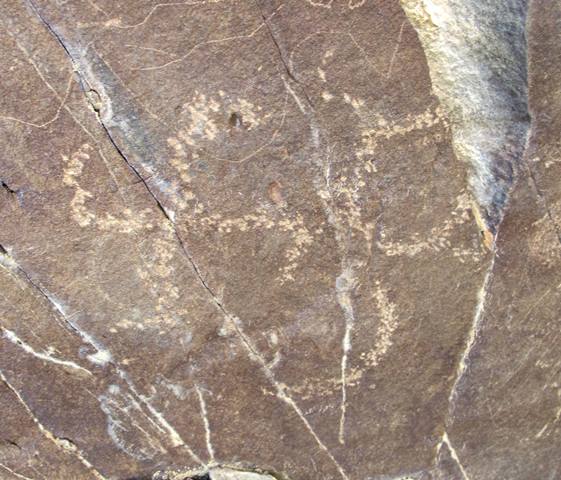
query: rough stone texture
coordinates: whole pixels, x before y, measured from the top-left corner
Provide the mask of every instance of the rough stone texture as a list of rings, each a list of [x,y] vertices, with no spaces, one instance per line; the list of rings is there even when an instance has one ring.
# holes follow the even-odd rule
[[[430,72],[418,35],[397,0],[208,0],[164,3],[153,0],[25,0],[1,5],[0,216],[0,406],[0,478],[12,479],[324,479],[561,479],[561,408],[559,324],[561,216],[559,54],[561,7],[545,0],[531,0],[527,20],[530,136],[491,252],[485,247],[474,218],[468,166],[453,154],[453,123],[432,92]]]

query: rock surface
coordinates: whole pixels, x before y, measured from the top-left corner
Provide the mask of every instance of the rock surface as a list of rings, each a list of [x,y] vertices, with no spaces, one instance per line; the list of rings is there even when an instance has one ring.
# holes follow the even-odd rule
[[[559,93],[561,6],[545,0],[502,0],[497,3],[521,16],[516,28],[486,20],[484,28],[502,37],[526,35],[528,50],[516,51],[516,90],[483,73],[469,89],[495,92],[516,105],[488,118],[510,134],[531,116],[529,139],[519,152],[524,129],[503,145],[478,143],[485,159],[507,161],[513,178],[498,177],[507,198],[493,224],[478,211],[492,211],[473,187],[474,170],[458,150],[462,124],[445,95],[459,95],[459,88],[442,91],[434,51],[424,56],[431,41],[414,11],[442,6],[444,1],[348,0],[193,0],[173,2],[150,0],[27,0],[2,3],[0,46],[2,77],[0,188],[0,406],[0,478],[82,480],[182,479],[243,480],[285,479],[444,480],[561,478],[560,290],[561,202],[561,97]],[[451,1],[459,57],[477,52],[501,78],[511,78],[497,63],[508,57],[460,32],[464,16],[477,28],[479,9],[458,12]]]

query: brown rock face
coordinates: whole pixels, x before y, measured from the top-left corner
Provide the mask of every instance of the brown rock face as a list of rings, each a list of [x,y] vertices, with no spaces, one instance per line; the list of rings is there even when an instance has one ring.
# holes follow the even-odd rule
[[[0,479],[398,480],[561,479],[561,404],[559,330],[561,235],[559,48],[561,7],[545,0],[501,0],[487,8],[470,1],[388,0],[211,0],[168,2],[152,0],[17,0],[1,5],[0,216]]]

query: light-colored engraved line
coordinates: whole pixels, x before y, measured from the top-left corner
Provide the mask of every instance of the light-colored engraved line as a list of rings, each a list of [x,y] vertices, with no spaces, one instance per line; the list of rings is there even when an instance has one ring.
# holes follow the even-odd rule
[[[157,4],[151,8],[149,12],[144,18],[143,20],[135,24],[120,25],[119,23],[109,23],[108,27],[109,26],[113,28],[124,29],[129,29],[138,27],[144,25],[152,16],[157,10],[164,7],[183,6],[194,6],[208,4],[219,3],[224,0],[202,0],[200,1],[191,1],[177,2],[163,3]]]
[[[255,36],[266,25],[263,22],[260,26],[253,30],[250,34],[244,35],[234,36],[211,40],[199,43],[192,47],[186,54],[175,59],[159,65],[135,68],[131,69],[134,70],[146,71],[159,70],[165,68],[171,65],[185,61],[192,53],[201,47],[207,45],[224,43],[230,41],[244,39],[249,39]]]
[[[195,384],[195,388],[198,396],[203,424],[204,425],[205,433],[206,444],[211,464],[215,463],[215,454],[213,446],[212,447],[210,425],[208,415],[207,408],[203,393],[199,386]]]
[[[542,303],[547,296],[552,292],[554,287],[551,287],[542,294],[538,300],[530,307],[524,317],[523,316],[522,324],[525,324],[528,319],[530,315],[538,305],[542,305]],[[561,284],[556,287],[557,290]]]
[[[244,163],[257,155],[269,146],[276,140],[284,125],[288,109],[289,89],[293,96],[294,92],[288,86],[286,95],[285,95],[283,108],[278,125],[270,136],[268,141],[240,159],[235,160],[224,158],[209,154],[208,157],[214,160],[227,163],[239,164]],[[286,87],[288,85],[283,75],[279,73]]]
[[[342,272],[336,281],[337,297],[338,302],[343,312],[345,321],[345,330],[342,342],[341,371],[341,393],[340,416],[338,437],[339,443],[344,444],[344,438],[347,404],[347,382],[348,356],[352,346],[352,332],[355,320],[350,291],[352,287],[353,280],[352,275],[352,269],[343,265]],[[308,110],[304,104],[289,85],[287,81],[284,81],[285,87],[291,95],[302,113],[307,116],[310,116]],[[338,242],[340,243],[340,229],[334,213],[329,204],[325,201],[325,207],[328,213],[329,220],[334,226],[337,231]],[[319,148],[319,130],[315,122],[311,120],[310,125],[312,138],[312,142],[315,148]],[[323,174],[327,188],[329,189],[330,177],[330,170],[331,166],[328,157],[327,161],[322,164],[323,170]]]
[[[346,381],[346,377],[348,358],[348,353],[351,347],[351,336],[354,319],[354,315],[350,301],[350,296],[346,297],[341,297],[338,293],[338,300],[345,315],[345,333],[343,341],[343,352],[341,362],[342,392],[341,413],[339,427],[339,434],[338,438],[340,443],[344,443],[344,428],[346,413],[347,402]],[[286,80],[284,83],[285,87],[294,99],[299,109],[304,115],[308,115],[309,111],[290,86]],[[313,430],[311,430],[313,436],[323,449],[327,452],[331,459],[336,465],[343,477],[346,478],[346,474],[317,436]],[[319,131],[316,124],[312,121],[310,126],[312,134],[312,141],[316,149],[319,145]],[[306,425],[310,430],[311,426],[292,399],[288,403],[299,411],[302,419],[306,421]],[[349,305],[344,305],[346,299]],[[327,173],[330,167],[328,164],[327,168]],[[330,178],[326,178],[327,184]],[[328,175],[325,171],[323,175]]]
[[[108,417],[108,433],[118,447],[122,448],[122,444],[112,428],[114,426],[121,427],[121,423],[115,411],[118,410],[123,413],[124,417],[127,417],[133,426],[143,433],[152,448],[160,452],[165,454],[166,450],[161,443],[159,439],[155,437],[140,425],[130,411],[130,406],[123,407],[119,402],[117,397],[119,390],[115,385],[111,385],[109,390],[113,395],[102,396],[98,398],[89,392],[96,400],[100,402],[101,408]],[[165,433],[161,427],[146,413],[140,404],[131,394],[124,395],[120,394],[121,398],[130,402],[135,409],[139,412],[160,432]],[[112,390],[116,387],[118,390]]]
[[[65,109],[76,124],[82,130],[87,134],[97,146],[97,151],[103,162],[107,171],[117,186],[118,194],[126,208],[129,204],[129,203],[123,193],[121,184],[110,165],[108,160],[99,145],[99,139],[84,125],[78,120],[72,111],[68,106],[64,106]],[[95,49],[92,41],[84,49],[82,53],[83,54],[91,47],[94,51],[122,84],[124,88],[125,88],[135,95],[123,82],[113,69]],[[134,242],[134,248],[137,252],[140,259],[146,269],[149,269],[145,256],[142,252],[139,247],[140,242]],[[146,112],[163,124],[165,124],[158,116],[153,113],[146,107],[140,103],[138,104],[147,111]],[[144,278],[143,282],[148,286],[148,280]],[[133,235],[138,238],[138,233],[133,231]],[[153,289],[149,288],[150,292],[155,295]],[[101,119],[97,115],[97,119],[101,124]],[[79,70],[77,73],[80,74]]]
[[[3,332],[3,337],[26,352],[44,361],[80,371],[93,376],[92,372],[71,361],[62,360],[47,353],[38,352],[20,338],[12,331],[0,325],[0,332]]]
[[[359,43],[351,32],[342,31],[336,30],[319,30],[308,35],[295,45],[288,56],[288,64],[291,72],[294,72],[294,56],[297,50],[311,38],[318,35],[338,35],[347,36],[359,51],[365,60],[368,65],[374,72],[379,73],[379,69],[375,66],[363,47]]]
[[[123,371],[120,367],[116,367],[119,375],[127,384],[132,392],[143,404],[158,423],[157,428],[161,430],[164,429],[171,441],[173,446],[185,448],[191,457],[199,464],[204,465],[204,463],[185,442],[180,435],[170,423],[165,418],[162,413],[155,409],[147,397],[139,393],[136,389],[127,373]]]
[[[135,92],[124,82],[120,76],[104,57],[95,47],[95,43],[87,46],[91,47],[94,52],[125,89],[129,92],[134,100],[138,106],[144,110],[153,118],[158,122],[165,126],[169,128],[170,126],[164,121],[156,114],[152,110],[147,107],[143,101],[141,101],[141,96]],[[170,53],[169,53],[169,55],[175,55]]]
[[[184,448],[197,463],[204,465],[204,464],[191,448],[183,440],[179,434],[165,418],[162,413],[155,409],[148,398],[137,391],[130,377],[114,360],[111,353],[102,345],[89,334],[79,329],[72,324],[75,329],[79,332],[83,339],[97,350],[96,354],[89,355],[88,359],[93,362],[102,366],[109,364],[114,367],[121,379],[123,379],[133,394],[145,407],[152,416],[146,416],[154,426],[163,433],[167,434],[173,446]],[[57,308],[61,314],[67,318],[61,308]]]
[[[156,410],[147,398],[138,392],[129,376],[115,361],[110,351],[90,334],[82,329],[66,314],[64,306],[51,295],[39,286],[32,282],[30,278],[21,268],[16,265],[32,286],[40,292],[50,303],[71,330],[81,337],[84,342],[95,348],[96,352],[87,356],[88,360],[101,367],[109,365],[113,366],[119,375],[127,384],[131,391],[140,401],[152,415],[151,422],[163,433],[167,433],[173,446],[180,446],[186,449],[195,461],[204,466],[204,464],[188,445],[183,440],[178,433],[169,423],[160,412]]]
[[[390,78],[400,46],[401,44],[403,33],[404,28],[406,24],[406,21],[404,20],[401,25],[398,35],[395,48],[394,48],[387,73],[386,74],[386,78]]]
[[[205,465],[186,443],[182,439],[176,430],[167,421],[161,413],[154,408],[146,397],[138,393],[134,387],[127,373],[122,370],[114,361],[111,353],[89,334],[81,329],[65,314],[62,306],[43,290],[33,283],[30,278],[26,275],[28,281],[44,295],[54,306],[68,325],[72,327],[72,330],[79,334],[82,339],[96,349],[97,353],[88,356],[88,359],[94,363],[103,366],[110,364],[114,366],[119,374],[126,382],[131,390],[142,402],[157,421],[167,432],[174,446],[180,446],[186,449],[195,461],[203,465]],[[58,98],[58,94],[43,75],[39,68],[32,60],[29,53],[16,42],[47,86]],[[63,106],[72,116],[78,125],[82,126],[87,133],[90,133],[75,118],[68,107]]]
[[[118,374],[126,383],[132,392],[141,402],[159,424],[159,429],[164,429],[174,447],[183,447],[195,461],[201,465],[205,465],[203,461],[198,457],[191,448],[182,438],[172,425],[166,420],[162,413],[155,408],[147,397],[139,393],[133,383],[128,374],[118,366],[114,364]]]
[[[355,3],[353,3],[353,0],[349,0],[348,4],[348,8],[351,10],[353,10],[362,6],[365,4],[366,0],[359,0]]]
[[[61,99],[57,92],[51,87],[49,88],[54,91],[57,99],[61,100],[53,117],[46,121],[42,123],[38,123],[26,121],[16,117],[0,115],[0,119],[14,122],[19,123],[30,126],[36,128],[44,128],[53,123],[58,119],[63,108],[64,108],[72,90],[73,81],[74,77],[74,73],[71,73],[68,80],[66,89],[64,97]],[[41,76],[42,80],[49,85],[46,81],[42,75]],[[18,44],[17,40],[15,44]]]
[[[33,60],[29,52],[14,38],[18,47],[24,54],[27,60],[33,67],[46,85],[57,97],[62,100],[58,93],[45,77],[38,66]],[[118,192],[124,204],[128,204],[122,192],[121,186],[101,149],[98,148],[98,152],[104,163],[108,172],[115,182],[118,187]],[[97,145],[99,141],[76,117],[70,108],[62,102],[64,108],[74,121],[91,139]],[[90,360],[98,359],[101,365],[104,357],[107,352],[98,348],[98,353],[89,356]],[[145,257],[140,251],[138,247],[138,242],[134,242],[134,248],[138,251],[139,256],[145,267],[147,266]],[[53,299],[45,292],[38,288],[49,301],[54,304]],[[96,51],[91,41],[84,49],[82,55],[91,47]],[[0,254],[0,264],[6,266],[3,261],[6,256]],[[149,114],[158,119],[159,118],[147,109],[143,107]],[[106,64],[111,71],[116,74],[101,56],[100,57]],[[73,62],[74,69],[79,74],[77,67]],[[55,304],[55,308],[62,314],[60,310]],[[79,330],[76,325],[73,325],[74,329]],[[28,276],[27,280],[33,284]],[[84,331],[79,333],[83,337]],[[16,269],[19,270],[18,266],[14,264]],[[115,76],[123,83],[117,75]],[[58,315],[55,320],[59,320]]]
[[[0,369],[0,379],[11,391],[17,398],[26,411],[31,417],[33,421],[43,435],[60,449],[64,452],[75,457],[99,480],[109,480],[93,467],[93,466],[84,456],[82,452],[73,444],[67,440],[59,438],[56,436],[41,423],[27,404],[21,395],[12,385],[7,379],[3,372]]]
[[[288,404],[295,412],[322,451],[326,454],[337,469],[344,480],[350,480],[345,471],[335,458],[327,447],[321,440],[295,401],[286,392],[287,386],[278,382],[263,356],[257,349],[243,330],[241,321],[236,317],[228,312],[214,292],[207,284],[201,274],[199,268],[184,245],[182,240],[176,232],[178,240],[182,247],[184,252],[201,284],[207,291],[218,310],[223,314],[225,319],[230,323],[236,335],[239,337],[241,344],[246,350],[250,359],[256,362],[262,369],[266,377],[275,389],[277,398]]]
[[[281,4],[267,19],[266,21],[262,23],[256,28],[248,34],[240,35],[205,41],[195,45],[184,55],[178,58],[159,65],[135,68],[133,70],[147,71],[158,70],[165,68],[171,65],[185,61],[193,52],[203,46],[214,44],[218,44],[236,40],[249,39],[253,37],[266,26],[266,22],[270,20],[285,4]]]
[[[108,17],[109,15],[105,10],[100,7],[92,0],[87,0],[87,3],[93,8],[98,11],[102,13],[106,16]]]
[[[12,278],[23,292],[24,291],[29,288],[29,285],[41,295],[39,296],[48,302],[50,308],[56,307],[45,291],[44,291],[30,279],[26,272],[20,267],[16,263],[9,255],[0,254],[0,267],[9,272]],[[75,333],[73,328],[68,328],[71,326],[68,322],[61,320],[58,315],[54,314],[53,316],[58,325],[62,328],[65,333],[71,336]],[[0,292],[0,297],[17,312],[21,306],[15,304],[3,294],[5,293]],[[42,314],[37,311],[35,304],[30,307],[30,313],[37,316],[39,318]],[[40,341],[40,337],[36,335],[34,331],[29,332]]]
[[[324,3],[323,0],[316,1],[312,0],[306,0],[309,4],[315,7],[320,7],[328,9],[330,9],[332,5],[333,1],[334,0],[328,0],[328,1]]]
[[[343,469],[333,456],[327,447],[318,436],[301,410],[291,397],[286,392],[286,387],[278,383],[274,377],[274,375],[261,355],[255,349],[243,332],[235,319],[228,314],[225,316],[233,323],[234,327],[244,346],[248,351],[250,357],[255,359],[264,370],[267,377],[277,390],[277,396],[292,408],[303,423],[318,445],[328,456],[337,468],[344,480],[350,480]],[[148,399],[138,393],[123,370],[118,369],[118,372],[127,383],[132,392],[144,403],[152,415],[160,421],[161,425],[167,429],[174,444],[181,445],[187,448],[190,454],[195,460],[204,465],[189,447],[183,441],[179,435],[158,411],[149,403]],[[264,22],[260,27],[251,34],[253,37],[265,24]],[[280,5],[270,18],[284,6]],[[218,302],[214,297],[221,309],[226,313]]]
[[[128,48],[132,48],[144,50],[162,54],[175,57],[178,57],[178,55],[174,53],[165,51],[160,49],[149,47],[140,46],[140,45],[125,44],[124,46]]]
[[[258,351],[249,338],[244,332],[242,326],[241,321],[227,312],[215,297],[215,300],[229,322],[240,339],[242,344],[247,351],[250,357],[259,364],[267,378],[276,390],[276,396],[290,406],[302,422],[321,450],[323,450],[337,469],[344,480],[350,480],[345,471],[319,437],[305,416],[300,408],[287,392],[287,387],[277,381],[272,371],[268,366],[266,361],[259,351]]]
[[[283,82],[285,87],[287,91],[293,98],[299,109],[303,114],[307,114],[307,109],[303,103],[300,99],[296,94],[284,77],[282,77]]]
[[[275,141],[282,129],[286,118],[288,102],[288,91],[285,96],[283,109],[279,123],[276,128],[270,136],[268,141],[264,144],[259,147],[255,150],[238,160],[234,160],[213,156],[211,157],[217,160],[222,162],[240,164],[245,162],[249,160],[254,157],[261,152]]]
[[[1,468],[7,471],[12,475],[17,478],[23,480],[35,480],[31,478],[21,474],[11,469],[7,466],[4,464],[0,462],[0,468]]]

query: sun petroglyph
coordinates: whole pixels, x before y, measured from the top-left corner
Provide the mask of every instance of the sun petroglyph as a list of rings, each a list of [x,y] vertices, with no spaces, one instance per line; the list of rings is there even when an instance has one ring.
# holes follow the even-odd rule
[[[199,231],[215,231],[225,236],[234,232],[246,232],[262,230],[275,230],[289,235],[291,245],[286,247],[284,251],[285,263],[279,267],[279,275],[277,279],[281,284],[295,280],[295,273],[301,257],[306,254],[314,241],[314,236],[323,233],[321,228],[313,230],[307,227],[304,217],[300,213],[290,214],[283,208],[277,209],[274,214],[264,205],[257,206],[252,212],[239,216],[227,217],[220,213],[215,213],[198,200],[192,189],[193,177],[191,171],[193,163],[199,156],[188,141],[192,139],[192,132],[213,132],[214,126],[208,127],[208,113],[220,111],[218,103],[205,97],[199,97],[201,109],[192,112],[190,126],[183,130],[184,134],[168,138],[167,141],[174,154],[169,162],[178,176],[167,183],[167,190],[174,193],[171,198],[176,209]],[[261,121],[258,117],[259,107],[243,99],[237,99],[235,105],[241,117],[247,119],[248,128],[259,125]],[[269,197],[279,207],[285,206],[281,193],[282,189],[278,182],[273,182],[268,189]],[[224,92],[219,92],[219,97],[225,98]]]
[[[262,107],[244,98],[239,97],[233,98],[220,89],[217,95],[213,96],[196,91],[194,97],[182,106],[179,116],[180,128],[176,137],[192,148],[204,142],[213,142],[221,132],[227,133],[230,128],[241,128],[248,132],[253,130],[269,120],[273,114],[269,112],[264,112]],[[226,118],[229,123],[225,129]]]
[[[168,143],[176,152],[175,158],[189,157],[196,159],[203,157],[208,160],[232,163],[242,163],[254,157],[272,143],[280,133],[284,125],[287,109],[288,93],[285,93],[282,107],[271,109],[242,96],[220,90],[210,93],[205,93],[195,90],[193,98],[181,105],[178,114],[176,133],[168,138]],[[225,153],[233,140],[239,144],[238,154],[234,156]],[[268,140],[255,143],[259,135],[264,135]],[[175,167],[181,169],[177,163]]]

